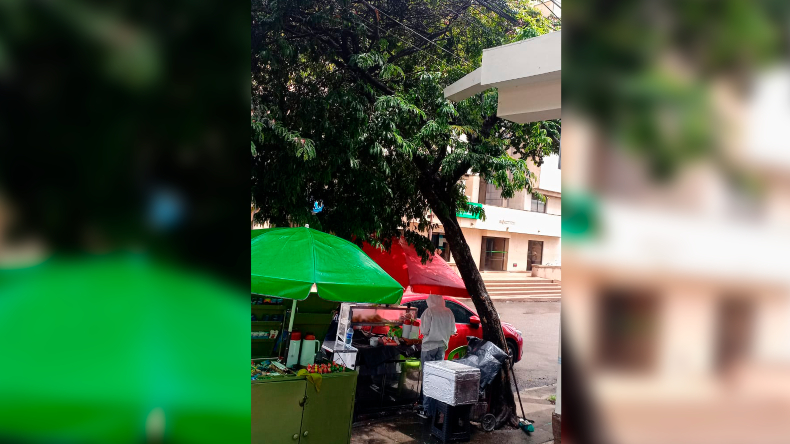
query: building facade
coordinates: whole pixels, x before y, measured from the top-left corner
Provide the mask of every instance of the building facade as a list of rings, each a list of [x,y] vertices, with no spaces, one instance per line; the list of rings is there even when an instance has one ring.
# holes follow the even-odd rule
[[[534,190],[545,197],[545,201],[525,191],[518,192],[511,199],[502,199],[500,190],[475,173],[464,176],[465,193],[470,203],[483,207],[485,219],[466,213],[458,213],[458,220],[479,270],[494,272],[533,272],[535,266],[561,267],[561,198],[560,165],[558,156],[549,156],[540,168],[529,160],[530,171],[535,175]],[[450,265],[455,267],[455,263],[444,238],[444,231],[438,220],[433,220],[440,225],[431,234],[432,239]]]
[[[760,185],[743,190],[715,161],[699,162],[688,166],[670,182],[658,184],[651,180],[642,160],[610,144],[597,128],[581,116],[564,116],[565,184],[569,196],[587,195],[590,229],[587,236],[566,237],[566,279],[563,283],[564,336],[574,347],[576,363],[583,372],[596,409],[607,413],[608,442],[622,443],[675,442],[785,442],[790,434],[790,424],[780,412],[790,412],[790,269],[784,255],[790,247],[790,180],[790,161],[782,126],[772,119],[790,114],[783,88],[759,86],[771,78],[756,82],[752,98],[744,99],[737,88],[720,87],[714,96],[718,102],[736,104],[719,110],[731,131],[718,148],[721,156]],[[720,427],[736,417],[743,424],[760,423],[760,428]],[[568,220],[577,212],[573,199],[566,204]],[[788,70],[781,75],[785,86]]]

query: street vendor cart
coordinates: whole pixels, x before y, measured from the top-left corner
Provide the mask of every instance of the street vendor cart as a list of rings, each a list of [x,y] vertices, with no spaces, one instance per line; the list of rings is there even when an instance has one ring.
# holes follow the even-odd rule
[[[410,324],[416,318],[417,308],[392,305],[343,303],[336,319],[337,332],[334,336],[328,337],[323,344],[324,351],[331,356],[333,361],[355,369],[359,375],[356,394],[355,419],[359,418],[359,414],[372,413],[413,404],[418,400],[419,390],[419,359],[420,347],[417,338],[419,330],[415,329],[414,340],[408,341],[409,331],[403,329],[405,323]]]
[[[324,360],[318,350],[332,320],[332,313],[338,310],[342,302],[398,304],[404,289],[353,243],[306,227],[253,230],[251,243],[252,345],[251,431],[253,443],[349,443],[358,373],[352,367]],[[338,347],[347,348],[341,341]]]

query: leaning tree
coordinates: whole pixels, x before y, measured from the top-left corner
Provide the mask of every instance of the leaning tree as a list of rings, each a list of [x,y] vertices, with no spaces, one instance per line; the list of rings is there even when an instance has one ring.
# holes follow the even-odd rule
[[[443,97],[443,87],[479,66],[483,49],[545,33],[558,26],[521,2],[453,0],[294,0],[252,2],[252,111],[251,122],[252,200],[257,208],[256,219],[276,225],[306,224],[348,239],[365,240],[388,248],[392,238],[402,233],[426,258],[434,246],[423,233],[430,227],[429,210],[440,220],[451,252],[481,320],[484,338],[506,349],[501,324],[455,215],[459,211],[482,212],[468,204],[460,179],[471,172],[496,185],[506,199],[519,190],[533,191],[533,178],[526,161],[541,165],[544,157],[558,151],[560,132],[558,120],[519,125],[496,117],[497,92],[491,89],[454,105]],[[515,402],[510,388],[509,361],[492,386],[493,406],[499,424],[516,423]],[[324,210],[314,215],[311,209],[314,201],[323,202]]]

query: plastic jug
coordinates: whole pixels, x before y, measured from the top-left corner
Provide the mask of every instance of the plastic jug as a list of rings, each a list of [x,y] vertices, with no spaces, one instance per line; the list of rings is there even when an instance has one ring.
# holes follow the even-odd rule
[[[410,319],[405,319],[402,328],[402,337],[406,339],[410,339],[410,334],[412,327],[412,320]]]
[[[418,339],[420,334],[420,327],[421,321],[419,320],[416,320],[412,321],[412,327],[410,333],[410,339]]]
[[[301,337],[301,333],[297,331],[291,332],[291,339],[289,343],[288,353],[286,361],[286,366],[290,368],[294,367],[299,361],[300,351]]]
[[[315,358],[316,353],[320,350],[320,345],[318,340],[316,340],[314,335],[308,334],[302,342],[299,363],[301,366],[305,366],[314,364]]]

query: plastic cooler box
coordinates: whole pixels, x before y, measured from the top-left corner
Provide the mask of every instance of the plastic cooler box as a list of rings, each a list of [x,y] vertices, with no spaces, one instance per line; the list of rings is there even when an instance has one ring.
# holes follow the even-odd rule
[[[480,373],[479,369],[452,361],[436,361],[425,363],[423,382],[424,386],[423,391],[424,395],[452,406],[477,403],[479,395],[479,389]]]
[[[356,369],[355,368],[356,356],[358,351],[355,347],[342,343],[343,342],[337,343],[337,341],[333,351],[333,362],[344,366],[352,370]]]

